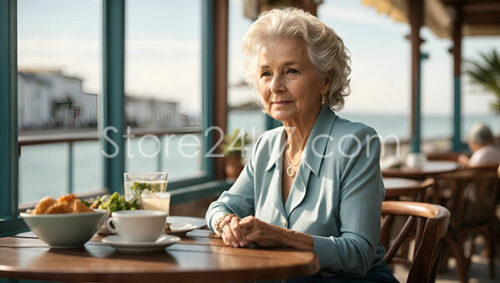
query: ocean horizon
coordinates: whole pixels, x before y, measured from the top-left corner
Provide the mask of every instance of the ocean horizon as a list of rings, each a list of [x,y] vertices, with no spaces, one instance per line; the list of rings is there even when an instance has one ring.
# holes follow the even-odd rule
[[[69,146],[65,143],[23,146],[19,162],[19,184],[20,188],[19,203],[35,202],[45,196],[58,196],[67,193],[68,187],[68,158]],[[132,139],[128,145],[125,171],[130,172],[167,171],[169,175],[169,182],[190,177],[200,174],[202,157],[197,147],[185,148],[184,152],[180,152],[177,147],[182,141],[182,135],[162,140],[162,156],[160,162],[157,156],[149,157],[157,150],[157,145],[153,140],[149,139],[142,142],[138,139]],[[82,192],[103,188],[103,156],[101,152],[101,144],[98,140],[73,143],[73,171],[74,177],[73,184],[74,192]],[[364,123],[372,127],[383,137],[391,135],[395,135],[402,139],[410,138],[409,115],[393,114],[355,114],[339,112],[338,116],[354,121]],[[259,110],[234,110],[228,114],[228,133],[237,128],[243,128],[255,138],[265,130],[265,115]],[[439,115],[425,115],[422,120],[422,139],[452,137],[452,117]],[[463,117],[462,130],[462,140],[466,137],[468,128],[475,123],[483,122],[490,126],[496,136],[500,136],[500,115],[469,115]],[[201,142],[200,134],[191,136],[191,141],[183,142]],[[145,157],[140,151],[147,153]]]

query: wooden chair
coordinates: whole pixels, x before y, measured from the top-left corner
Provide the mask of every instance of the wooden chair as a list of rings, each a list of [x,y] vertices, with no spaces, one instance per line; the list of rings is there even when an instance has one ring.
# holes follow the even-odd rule
[[[451,213],[450,228],[448,233],[445,238],[446,244],[457,261],[457,268],[460,282],[468,282],[468,271],[470,264],[470,260],[475,248],[474,244],[474,240],[477,235],[483,236],[485,240],[486,248],[488,252],[490,277],[494,279],[495,238],[495,230],[496,218],[495,211],[499,189],[499,179],[496,171],[496,167],[480,167],[463,169],[454,173],[444,174],[436,177],[436,182],[440,188],[441,204],[447,207]],[[470,252],[467,259],[464,252],[464,244],[467,240],[471,240]],[[446,188],[443,193],[443,186]],[[448,260],[445,256],[443,260]]]
[[[382,236],[381,241],[387,250],[384,258],[387,263],[391,265],[396,264],[402,264],[410,268],[406,282],[416,282],[423,283],[435,281],[436,271],[436,261],[441,242],[447,231],[450,217],[449,211],[442,206],[418,202],[384,201],[382,204],[382,235],[392,235],[387,230],[393,229],[393,225],[388,224],[396,217],[405,217],[406,221],[403,227],[394,239],[387,238]],[[410,256],[402,257],[398,256],[398,251],[404,247],[404,243],[412,238],[408,237],[413,237],[415,242]]]
[[[477,171],[486,172],[494,172],[500,167],[500,163],[491,163],[487,164],[471,166],[467,167],[467,169],[473,170],[477,172]]]

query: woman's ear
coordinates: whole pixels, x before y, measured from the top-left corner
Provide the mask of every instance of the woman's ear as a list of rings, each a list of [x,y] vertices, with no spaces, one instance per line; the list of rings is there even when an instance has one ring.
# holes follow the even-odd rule
[[[324,78],[322,82],[321,94],[323,95],[327,94],[329,89],[331,85],[331,78],[332,76],[329,72]]]

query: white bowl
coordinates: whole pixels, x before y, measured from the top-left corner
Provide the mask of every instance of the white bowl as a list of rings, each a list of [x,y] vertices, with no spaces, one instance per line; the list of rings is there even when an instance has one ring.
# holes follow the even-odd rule
[[[21,216],[33,233],[34,233],[43,241],[54,248],[70,248],[81,247],[85,243],[96,233],[103,221],[105,214],[101,211],[95,211],[93,212],[58,214],[35,215],[28,213],[20,213]]]

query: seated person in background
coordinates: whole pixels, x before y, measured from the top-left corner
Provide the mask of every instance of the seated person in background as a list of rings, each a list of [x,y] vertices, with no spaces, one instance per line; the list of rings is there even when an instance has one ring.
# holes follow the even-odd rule
[[[465,166],[477,166],[491,164],[500,163],[500,147],[496,144],[495,139],[491,131],[487,125],[479,123],[472,126],[469,132],[468,139],[467,143],[469,148],[472,152],[472,156],[470,158],[462,154],[458,159],[459,163]]]

